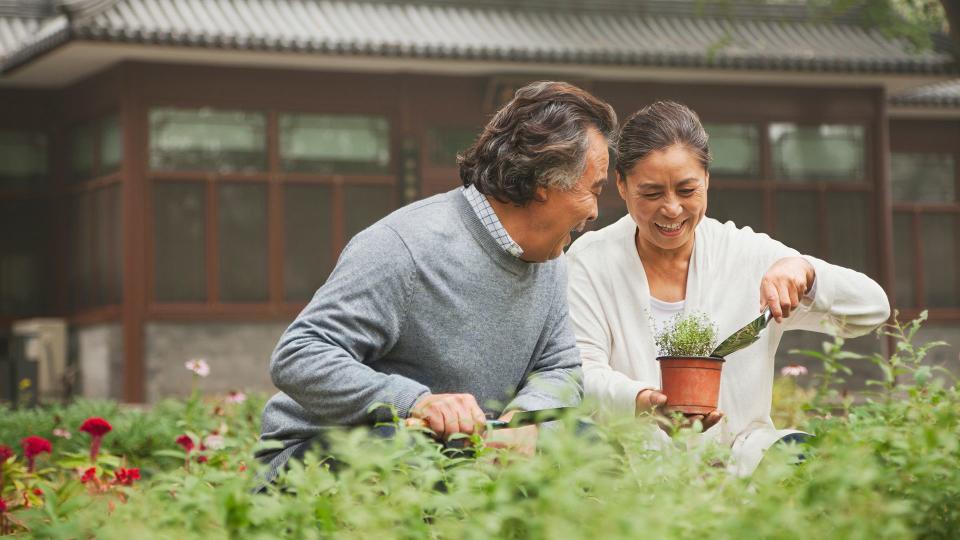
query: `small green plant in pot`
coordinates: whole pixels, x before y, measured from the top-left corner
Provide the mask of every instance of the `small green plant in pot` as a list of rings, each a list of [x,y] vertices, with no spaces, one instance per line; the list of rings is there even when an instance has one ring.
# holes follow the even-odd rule
[[[709,356],[717,344],[717,329],[715,324],[703,314],[695,313],[677,315],[655,334],[655,340],[660,356],[656,359],[660,362],[662,391],[667,397],[669,406],[686,414],[706,414],[716,409],[718,401],[721,371],[724,359]]]

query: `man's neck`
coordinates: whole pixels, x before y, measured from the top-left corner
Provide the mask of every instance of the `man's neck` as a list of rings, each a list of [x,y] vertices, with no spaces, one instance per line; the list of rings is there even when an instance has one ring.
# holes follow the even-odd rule
[[[510,236],[520,247],[524,252],[520,259],[534,263],[536,254],[536,247],[530,240],[535,236],[532,232],[529,220],[529,211],[513,203],[504,203],[493,197],[484,195],[490,204],[504,228]]]

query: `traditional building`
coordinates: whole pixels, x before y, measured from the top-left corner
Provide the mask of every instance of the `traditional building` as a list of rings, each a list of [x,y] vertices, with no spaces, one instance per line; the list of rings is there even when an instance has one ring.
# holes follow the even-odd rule
[[[455,153],[468,145],[490,114],[520,85],[536,79],[568,79],[612,103],[622,117],[658,98],[683,101],[702,115],[714,151],[708,215],[764,231],[806,253],[866,272],[882,283],[904,318],[928,309],[931,319],[922,334],[960,342],[960,90],[954,58],[937,49],[919,52],[852,17],[820,18],[801,5],[611,0],[0,0],[0,333],[18,319],[53,316],[68,321],[70,364],[78,368],[79,390],[88,396],[148,402],[189,388],[185,360],[202,356],[213,366],[208,389],[271,388],[266,363],[279,335],[324,280],[349,237],[399,205],[458,186]],[[614,189],[605,190],[599,227],[626,212]],[[781,349],[819,343],[819,337],[791,336]],[[957,364],[957,347],[934,357]],[[879,342],[867,337],[855,347],[871,349]]]

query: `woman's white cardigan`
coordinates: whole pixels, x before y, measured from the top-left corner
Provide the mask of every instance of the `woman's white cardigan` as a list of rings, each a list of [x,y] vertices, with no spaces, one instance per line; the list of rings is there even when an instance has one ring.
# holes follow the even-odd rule
[[[660,389],[660,374],[650,314],[650,295],[645,273],[635,247],[636,224],[628,214],[614,224],[581,237],[568,250],[570,311],[583,363],[585,394],[607,411],[634,414],[636,395],[645,388]],[[865,334],[884,322],[889,316],[889,304],[884,290],[867,275],[804,255],[816,270],[816,291],[780,325],[772,321],[758,342],[729,356],[722,370],[719,406],[726,418],[702,436],[732,447],[735,471],[744,475],[755,469],[767,447],[792,430],[776,430],[770,417],[775,354],[784,330],[808,330],[851,337]],[[689,265],[684,312],[703,312],[717,324],[720,340],[759,315],[761,277],[776,260],[800,253],[748,227],[739,229],[731,222],[723,223],[705,217],[696,229],[695,244]]]

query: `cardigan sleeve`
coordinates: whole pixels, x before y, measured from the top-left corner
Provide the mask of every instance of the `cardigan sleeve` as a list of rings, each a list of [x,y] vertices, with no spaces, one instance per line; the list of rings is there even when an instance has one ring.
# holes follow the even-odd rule
[[[610,364],[611,335],[609,323],[603,311],[604,303],[594,281],[601,278],[594,272],[589,271],[576,253],[568,253],[567,258],[569,266],[569,304],[571,317],[582,361],[585,396],[596,401],[603,410],[631,414],[635,411],[636,395],[644,389],[656,389],[659,381],[637,381],[618,371],[614,370]]]
[[[833,264],[808,255],[803,255],[762,233],[753,233],[752,240],[756,253],[761,254],[762,276],[772,264],[781,258],[800,255],[814,267],[816,289],[802,299],[800,307],[784,321],[783,331],[805,330],[838,335],[842,337],[855,337],[868,333],[888,319],[890,312],[890,305],[885,292],[875,281],[860,272]],[[759,280],[757,286],[759,296]]]
[[[800,309],[785,320],[784,330],[805,330],[838,335],[846,338],[855,337],[866,334],[885,322],[890,317],[890,305],[885,291],[871,278],[857,271],[829,263],[811,256],[802,256],[814,266],[817,286],[812,299],[804,299]]]

